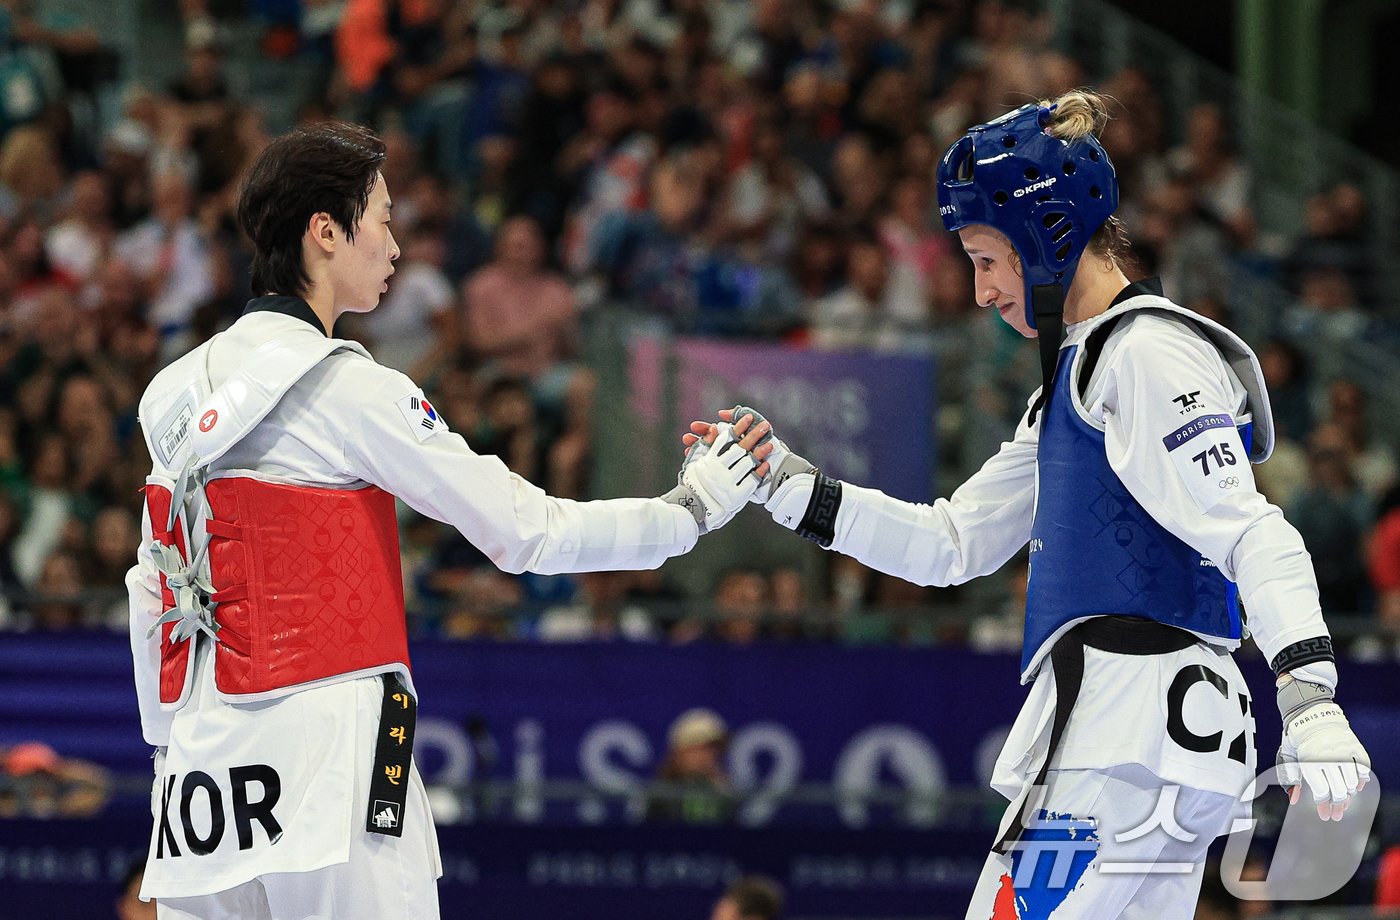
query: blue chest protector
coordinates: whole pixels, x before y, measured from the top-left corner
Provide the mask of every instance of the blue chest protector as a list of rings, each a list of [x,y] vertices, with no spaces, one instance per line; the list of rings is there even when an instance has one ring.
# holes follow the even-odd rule
[[[1108,463],[1104,434],[1083,420],[1073,405],[1072,379],[1077,345],[1062,349],[1054,383],[1054,395],[1042,417],[1037,459],[1038,491],[1030,544],[1030,570],[1021,668],[1024,676],[1049,640],[1074,622],[1098,615],[1113,614],[1141,617],[1203,635],[1238,640],[1242,634],[1236,587],[1209,561],[1158,523],[1133,497]],[[1250,424],[1239,428],[1247,452],[1250,447]]]

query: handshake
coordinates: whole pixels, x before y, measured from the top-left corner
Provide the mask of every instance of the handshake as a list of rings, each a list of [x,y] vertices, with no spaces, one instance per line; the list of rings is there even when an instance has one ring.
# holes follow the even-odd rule
[[[832,543],[842,483],[823,475],[812,463],[794,453],[772,433],[772,425],[754,409],[738,406],[719,412],[719,423],[695,421],[682,439],[687,448],[675,488],[661,498],[691,510],[702,533],[722,527],[748,502],[763,504],[777,522],[826,548]]]

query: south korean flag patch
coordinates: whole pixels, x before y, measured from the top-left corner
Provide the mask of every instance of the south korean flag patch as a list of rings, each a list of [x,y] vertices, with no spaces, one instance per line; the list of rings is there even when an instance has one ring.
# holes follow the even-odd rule
[[[419,392],[399,400],[397,405],[407,422],[410,429],[420,443],[440,431],[448,431],[448,426],[436,409],[419,390]]]

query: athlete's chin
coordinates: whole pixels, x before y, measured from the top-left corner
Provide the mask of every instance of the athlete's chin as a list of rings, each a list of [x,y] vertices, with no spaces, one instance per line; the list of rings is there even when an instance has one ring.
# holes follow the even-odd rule
[[[1037,331],[1033,328],[1022,322],[1014,321],[1003,314],[1001,317],[1004,322],[1023,337],[1029,339],[1034,339],[1038,337]]]
[[[377,295],[363,299],[351,306],[346,307],[342,312],[349,313],[363,314],[368,313],[374,310],[379,306],[381,298]]]

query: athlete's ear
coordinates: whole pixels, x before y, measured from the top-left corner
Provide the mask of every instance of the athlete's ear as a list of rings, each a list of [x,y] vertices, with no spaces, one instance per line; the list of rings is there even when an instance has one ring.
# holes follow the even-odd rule
[[[310,217],[308,225],[308,235],[313,244],[326,253],[331,253],[335,249],[336,233],[336,223],[327,212],[318,212]]]

